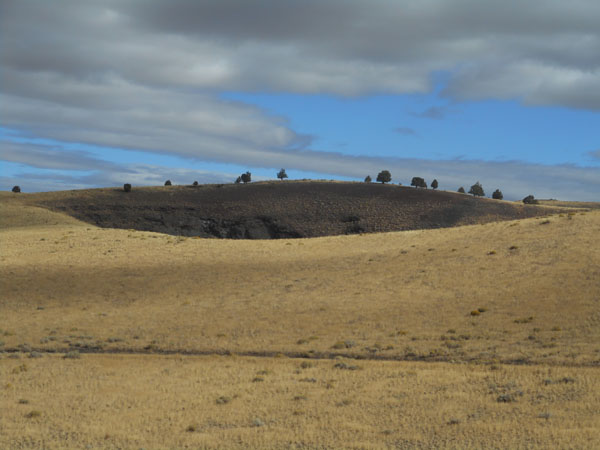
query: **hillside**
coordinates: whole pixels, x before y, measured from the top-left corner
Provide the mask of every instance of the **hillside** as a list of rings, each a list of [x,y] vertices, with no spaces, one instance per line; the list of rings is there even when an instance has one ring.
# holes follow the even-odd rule
[[[0,194],[0,360],[1,448],[449,448],[600,448],[600,317],[599,313],[600,271],[600,211],[560,213],[543,217],[441,229],[269,241],[197,239],[148,232],[100,228],[27,203],[31,200],[82,198],[80,191],[35,195]]]
[[[400,186],[349,182],[286,181],[253,183],[246,185],[212,185],[135,188],[129,194],[118,188],[70,191],[24,195],[25,203],[65,213],[79,220],[105,228],[133,229],[174,235],[242,239],[300,238],[352,234],[441,228],[539,216],[557,210],[553,209],[474,197],[451,192],[409,188]]]

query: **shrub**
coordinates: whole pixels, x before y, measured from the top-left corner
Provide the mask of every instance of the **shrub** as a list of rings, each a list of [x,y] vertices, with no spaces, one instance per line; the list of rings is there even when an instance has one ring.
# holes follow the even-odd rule
[[[36,410],[33,410],[31,411],[25,415],[25,417],[30,419],[33,418],[38,418],[41,416],[41,412]]]
[[[350,340],[345,340],[347,341],[338,341],[331,347],[334,349],[343,349],[347,348],[348,349],[353,347],[356,345],[354,341]]]
[[[226,396],[222,396],[218,398],[217,398],[215,402],[219,405],[227,404],[228,403],[232,401],[231,397]]]
[[[516,319],[515,318],[514,323],[520,324],[524,324],[532,322],[534,318],[533,316],[528,316],[530,317]]]
[[[378,175],[376,181],[381,183],[384,184],[387,182],[390,182],[392,179],[391,173],[387,170],[382,170]]]
[[[259,418],[255,418],[252,423],[252,426],[255,427],[260,427],[265,425],[263,424],[265,424],[263,420]]]
[[[492,197],[494,199],[502,200],[503,199],[503,195],[501,191],[498,189],[497,189],[493,192]]]
[[[243,174],[240,176],[241,180],[244,184],[250,182],[251,182],[251,174],[248,170],[247,172]]]
[[[420,177],[413,177],[411,181],[411,186],[413,186],[416,188],[420,187],[427,188],[427,185],[424,179]]]
[[[517,401],[517,397],[515,394],[511,393],[504,393],[506,394],[502,394],[497,397],[497,402],[502,403],[506,403],[515,402]]]
[[[125,192],[130,192],[131,190],[131,184],[127,183],[125,184],[124,184],[123,188]]]
[[[356,365],[350,365],[344,362],[339,362],[335,364],[334,367],[335,368],[343,370],[358,370],[360,367]]]
[[[471,186],[469,193],[475,196],[484,196],[485,194],[483,189],[482,186],[478,180],[474,185]]]
[[[15,186],[12,188],[12,192],[15,193],[20,193],[21,191],[20,186]]]
[[[538,200],[533,197],[535,196],[531,195],[528,195],[522,200],[524,204],[538,204]]]
[[[434,179],[431,184],[432,189],[437,189],[438,187],[438,183],[437,179]]]
[[[277,174],[277,178],[278,178],[283,181],[284,178],[288,178],[288,176],[284,168],[282,168]]]
[[[371,175],[367,175],[365,179],[364,180],[365,183],[370,183],[372,182],[372,178],[369,176]]]
[[[164,186],[171,186],[172,184],[171,180],[166,180],[164,184]]]
[[[68,359],[78,359],[80,358],[80,354],[79,351],[75,350],[74,350],[67,352],[63,357],[63,358]]]
[[[464,187],[459,187],[458,191],[456,192],[464,194],[465,192],[465,191]]]
[[[238,176],[236,180],[235,179],[235,184],[240,184],[242,180],[241,176]]]

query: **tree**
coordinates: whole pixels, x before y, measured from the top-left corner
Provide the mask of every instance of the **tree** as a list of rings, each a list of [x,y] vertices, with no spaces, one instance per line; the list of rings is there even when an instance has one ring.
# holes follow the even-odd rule
[[[282,168],[277,174],[277,178],[278,178],[283,181],[284,178],[288,178],[288,176],[284,168]]]
[[[131,188],[131,184],[127,183],[125,184],[124,185],[124,192],[130,192],[132,187]]]
[[[239,175],[235,181],[235,184],[240,184],[242,180],[242,177],[240,176]]]
[[[533,197],[535,196],[531,195],[529,195],[522,200],[524,204],[538,204],[538,200]]]
[[[17,185],[13,187],[12,190],[13,193],[20,193],[21,191],[20,186]]]
[[[171,180],[166,180],[164,184],[166,186],[171,186],[172,184]]]
[[[244,184],[250,182],[251,182],[251,174],[248,170],[247,172],[241,175],[241,180]]]
[[[469,194],[471,194],[475,196],[484,196],[485,194],[483,189],[482,186],[478,180],[476,183],[477,184],[472,185],[470,189]]]
[[[411,181],[411,186],[413,186],[416,188],[420,187],[427,188],[427,185],[424,179],[420,177],[413,177]]]
[[[464,186],[463,188],[462,186],[460,187],[459,188],[457,192],[460,193],[464,194],[465,192]]]
[[[193,184],[193,186],[198,186],[198,181],[194,181]]]
[[[498,189],[497,189],[493,192],[492,197],[494,199],[502,200],[503,199],[503,195],[501,191]]]
[[[431,182],[431,186],[434,190],[438,188],[438,183],[437,179],[435,179]]]
[[[384,184],[387,182],[390,182],[392,179],[391,173],[387,170],[382,170],[378,175],[376,181],[381,183]]]
[[[371,177],[369,176],[371,175],[367,175],[365,179],[364,180],[365,183],[371,183],[372,181]]]

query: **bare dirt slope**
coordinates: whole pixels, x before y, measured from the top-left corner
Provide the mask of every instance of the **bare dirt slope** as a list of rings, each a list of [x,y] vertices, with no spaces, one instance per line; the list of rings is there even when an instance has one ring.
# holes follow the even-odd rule
[[[253,239],[294,238],[438,228],[539,216],[548,213],[549,209],[508,202],[479,198],[457,193],[369,183],[284,181],[252,183],[247,185],[213,185],[134,188],[130,194],[116,188],[34,194],[21,197],[27,204],[41,206],[57,212],[63,212],[79,220],[106,228],[132,229],[187,236]]]

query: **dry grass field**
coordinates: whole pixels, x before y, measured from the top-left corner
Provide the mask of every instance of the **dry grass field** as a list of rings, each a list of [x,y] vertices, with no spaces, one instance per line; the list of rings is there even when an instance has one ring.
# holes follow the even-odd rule
[[[143,231],[103,229],[28,204],[19,196],[3,193],[0,197],[0,324],[0,378],[0,448],[402,448],[600,448],[600,211],[567,211],[543,217],[442,229],[315,238],[259,241],[184,238]]]

